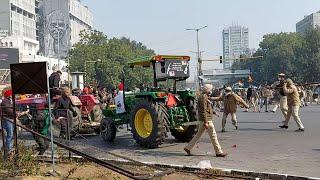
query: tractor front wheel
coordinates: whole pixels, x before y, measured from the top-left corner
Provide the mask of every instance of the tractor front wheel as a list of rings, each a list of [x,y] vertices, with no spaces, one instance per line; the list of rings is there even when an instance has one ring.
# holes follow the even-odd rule
[[[164,104],[160,102],[151,102],[146,101],[138,103],[135,107],[132,114],[132,118],[131,122],[133,137],[140,146],[147,148],[155,148],[162,144],[166,136],[166,129],[165,125],[166,125],[168,118],[166,111],[166,108]]]
[[[176,139],[181,142],[189,142],[197,132],[197,126],[195,125],[190,125],[192,126],[183,127],[184,130],[174,129],[171,130],[171,135]],[[200,120],[199,119],[198,117],[197,102],[195,98],[191,98],[187,100],[187,110],[189,115],[190,121],[191,122]]]
[[[102,120],[100,126],[100,134],[103,140],[107,142],[111,142],[115,139],[116,135],[116,131],[117,131],[116,127],[112,119],[113,118],[107,117],[103,119]]]

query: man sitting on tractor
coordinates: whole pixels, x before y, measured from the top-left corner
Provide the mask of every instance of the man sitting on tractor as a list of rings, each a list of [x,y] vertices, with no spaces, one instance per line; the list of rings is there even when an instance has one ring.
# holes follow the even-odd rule
[[[61,123],[61,129],[60,136],[62,137],[66,135],[67,127],[67,123],[68,122],[70,129],[72,126],[72,121],[71,114],[74,118],[75,117],[77,116],[77,112],[73,109],[70,98],[69,99],[70,93],[70,92],[69,88],[65,88],[62,88],[62,96],[59,98],[54,107],[55,111],[55,115],[60,117],[64,117],[67,119],[67,122],[66,121],[59,122]],[[72,112],[72,114],[69,113]]]

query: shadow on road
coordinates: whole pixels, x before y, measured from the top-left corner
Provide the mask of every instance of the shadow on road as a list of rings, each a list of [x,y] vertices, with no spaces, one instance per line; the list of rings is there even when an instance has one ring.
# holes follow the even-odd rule
[[[268,129],[254,128],[242,128],[238,131],[260,131],[275,132],[280,132],[284,130],[280,129]]]

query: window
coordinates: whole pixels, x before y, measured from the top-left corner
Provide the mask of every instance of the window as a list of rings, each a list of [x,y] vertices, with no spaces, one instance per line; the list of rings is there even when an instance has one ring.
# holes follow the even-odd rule
[[[8,43],[6,41],[5,43],[5,47],[8,47]]]
[[[13,47],[13,43],[11,41],[10,43],[10,47]]]

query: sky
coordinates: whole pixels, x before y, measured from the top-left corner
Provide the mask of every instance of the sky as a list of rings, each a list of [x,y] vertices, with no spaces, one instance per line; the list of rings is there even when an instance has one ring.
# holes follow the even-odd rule
[[[201,51],[204,51],[203,56],[204,59],[211,59],[222,54],[222,32],[223,28],[233,25],[239,25],[249,27],[249,48],[253,48],[257,49],[264,35],[270,33],[291,32],[295,32],[295,24],[305,16],[320,10],[320,0],[82,0],[83,3],[88,6],[93,14],[94,22],[94,28],[103,32],[110,37],[126,37],[143,43],[149,48],[154,49],[157,54],[179,54],[195,56],[196,46],[196,33],[192,31],[186,31],[185,28],[198,28],[207,25],[209,26],[199,32],[200,46]]]

